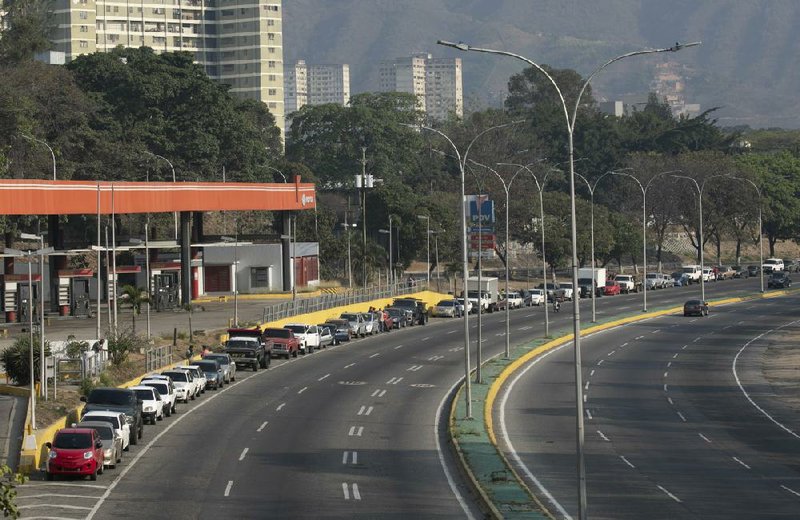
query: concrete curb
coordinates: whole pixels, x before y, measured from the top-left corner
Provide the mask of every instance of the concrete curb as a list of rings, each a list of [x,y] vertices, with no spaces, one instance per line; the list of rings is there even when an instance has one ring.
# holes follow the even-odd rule
[[[493,376],[484,401],[483,423],[488,441],[495,454],[509,473],[513,475],[516,483],[533,501],[540,515],[551,519],[555,518],[539,497],[525,482],[498,446],[494,426],[492,413],[497,396],[505,383],[514,373],[527,363],[546,352],[570,342],[574,339],[573,334],[567,334],[538,345],[543,340],[537,340],[515,348],[517,355],[499,372]],[[459,444],[453,431],[448,433],[457,450],[459,463],[464,464],[463,472],[468,475],[472,485],[478,487],[477,494],[485,502],[481,505],[499,518],[522,518],[526,515],[517,515],[513,505],[495,503],[490,492],[486,489],[470,466],[470,454]],[[582,337],[631,323],[652,319],[660,316],[682,312],[682,306],[677,306],[646,313],[624,317],[581,330]],[[799,290],[785,290],[721,299],[708,303],[712,307],[753,300],[778,297],[796,293]],[[457,423],[456,412],[463,387],[462,382],[451,406],[450,428],[454,429]],[[482,367],[497,360],[499,355],[486,361]],[[501,510],[509,511],[511,515],[502,515]]]

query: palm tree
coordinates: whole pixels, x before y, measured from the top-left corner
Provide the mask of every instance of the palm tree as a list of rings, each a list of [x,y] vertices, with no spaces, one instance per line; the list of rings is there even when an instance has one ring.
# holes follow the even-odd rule
[[[145,290],[145,289],[136,287],[132,285],[127,285],[122,288],[122,293],[125,297],[127,302],[131,307],[133,311],[132,314],[132,329],[134,336],[136,333],[136,315],[140,314],[142,304],[149,301],[149,296]]]

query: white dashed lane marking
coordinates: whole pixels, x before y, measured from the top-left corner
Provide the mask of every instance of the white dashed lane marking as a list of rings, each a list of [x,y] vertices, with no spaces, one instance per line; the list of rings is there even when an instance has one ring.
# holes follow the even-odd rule
[[[355,365],[357,363],[352,363],[350,364],[349,364],[343,367],[345,369],[349,368]]]
[[[231,489],[233,485],[233,481],[228,481],[228,482],[224,491],[224,496],[227,497],[229,496]]]
[[[751,467],[736,457],[732,457],[732,459],[745,468],[749,470]]]
[[[342,464],[353,464],[353,465],[357,464],[358,457],[358,453],[355,451],[350,452],[345,450],[343,453]]]
[[[276,411],[279,411],[283,409],[286,405],[286,403],[281,403],[276,409]]]
[[[663,487],[659,485],[657,485],[658,488],[668,496],[674,500],[679,503],[681,503],[681,500],[673,494],[671,493]]]
[[[297,392],[298,394],[302,394],[304,392],[308,389],[308,387],[304,387]]]
[[[687,422],[687,420],[682,413],[678,411],[679,412],[676,412],[679,417],[682,421],[683,422]]]
[[[318,381],[322,381],[330,376],[332,374],[327,374],[323,376],[318,379]]]
[[[602,431],[598,430],[597,431],[598,434],[604,441],[609,442],[610,442],[610,440]]]
[[[264,428],[268,425],[268,421],[264,421],[256,431],[259,432],[263,431]]]
[[[621,460],[631,468],[634,468],[635,470],[635,466],[623,456],[620,456]]]
[[[249,448],[244,448],[238,459],[240,461],[244,460],[249,450]]]
[[[785,486],[786,485],[781,485],[780,487],[785,490],[791,493],[796,496],[800,497],[800,492],[798,492]]]
[[[371,355],[370,354],[369,358],[374,358],[380,356],[380,353],[375,353]]]
[[[351,426],[349,431],[348,436],[354,436],[361,437],[363,432],[364,428],[363,426]]]
[[[353,500],[361,500],[361,496],[358,487],[358,485],[354,483],[352,486],[352,496]],[[349,489],[348,483],[342,483],[342,487],[345,500],[350,500],[351,496]]]
[[[698,434],[704,441],[708,443],[712,443],[712,441],[707,437],[703,434],[702,433],[698,433]]]

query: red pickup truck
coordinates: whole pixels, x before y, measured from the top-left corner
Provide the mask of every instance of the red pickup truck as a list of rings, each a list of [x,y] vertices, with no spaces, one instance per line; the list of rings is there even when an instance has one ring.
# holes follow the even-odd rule
[[[272,357],[284,357],[287,359],[298,356],[300,345],[299,341],[290,329],[278,328],[266,328],[263,332],[263,336],[272,340],[273,344],[271,353]]]

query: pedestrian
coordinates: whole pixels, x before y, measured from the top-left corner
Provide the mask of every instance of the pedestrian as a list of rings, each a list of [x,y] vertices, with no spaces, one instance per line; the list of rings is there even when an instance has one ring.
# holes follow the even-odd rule
[[[190,344],[187,349],[185,353],[185,358],[186,356],[187,361],[191,361],[194,355],[193,345]]]
[[[209,346],[205,345],[204,344],[203,349],[201,355],[203,358],[207,355],[212,353],[212,352]]]

